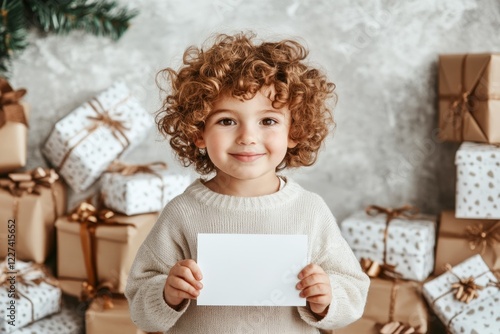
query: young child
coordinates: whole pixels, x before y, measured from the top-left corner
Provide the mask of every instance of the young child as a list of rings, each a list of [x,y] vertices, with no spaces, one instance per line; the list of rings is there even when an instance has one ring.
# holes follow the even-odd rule
[[[304,47],[292,40],[254,44],[254,35],[238,34],[233,36],[219,35],[212,46],[205,49],[187,48],[181,69],[177,72],[169,68],[165,70],[169,77],[172,87],[157,118],[160,131],[170,137],[170,144],[184,165],[193,165],[201,175],[216,174],[208,180],[197,179],[180,195],[167,204],[153,229],[138,252],[130,273],[125,294],[129,301],[132,320],[140,328],[146,331],[189,334],[204,333],[318,333],[320,329],[333,329],[345,326],[359,318],[363,312],[369,281],[340,232],[334,217],[321,197],[304,189],[291,179],[278,176],[277,172],[286,168],[312,165],[333,121],[325,100],[333,96],[334,84],[327,81],[325,75],[304,63],[307,53]],[[308,258],[312,261],[298,274],[296,292],[308,302],[306,307],[253,306],[249,307],[215,306],[197,306],[195,300],[203,290],[202,273],[197,262],[197,233],[278,234],[307,234],[309,242]]]

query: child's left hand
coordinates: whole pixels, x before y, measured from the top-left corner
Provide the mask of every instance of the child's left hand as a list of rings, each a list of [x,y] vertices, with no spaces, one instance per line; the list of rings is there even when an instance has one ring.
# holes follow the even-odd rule
[[[298,275],[300,281],[296,286],[297,290],[301,290],[300,295],[301,297],[305,297],[312,312],[322,317],[326,315],[329,306],[332,300],[332,294],[330,281],[329,277],[321,267],[315,264],[310,264],[305,267],[302,270]]]

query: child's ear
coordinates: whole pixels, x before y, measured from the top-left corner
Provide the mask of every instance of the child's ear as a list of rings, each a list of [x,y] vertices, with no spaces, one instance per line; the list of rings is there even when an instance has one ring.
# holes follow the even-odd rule
[[[195,139],[194,143],[196,147],[201,148],[206,148],[206,145],[204,140],[201,136],[196,139]]]
[[[294,140],[290,138],[288,140],[288,146],[286,147],[290,148],[294,148],[296,147],[298,143]]]

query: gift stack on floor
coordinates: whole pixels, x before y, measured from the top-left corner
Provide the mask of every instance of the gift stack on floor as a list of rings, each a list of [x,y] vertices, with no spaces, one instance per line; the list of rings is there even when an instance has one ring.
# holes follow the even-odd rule
[[[128,165],[118,160],[140,142],[153,125],[153,116],[146,112],[123,83],[117,83],[71,112],[57,123],[43,147],[42,152],[53,169],[41,168],[22,170],[29,158],[26,154],[27,143],[29,106],[21,101],[26,90],[13,90],[5,79],[1,79],[0,142],[0,219],[2,226],[0,237],[2,247],[0,251],[1,266],[0,285],[0,333],[143,333],[131,323],[127,302],[123,295],[127,277],[136,252],[156,221],[158,213],[169,200],[184,191],[190,182],[189,176],[172,173],[162,161],[142,165]],[[84,191],[97,182],[101,185],[97,194],[68,211],[66,207],[66,185],[78,192]]]
[[[455,156],[457,172],[455,210],[443,210],[439,216],[435,253],[434,248],[434,224],[431,219],[426,221],[418,218],[408,207],[396,209],[382,208],[373,206],[351,216],[341,223],[341,231],[372,280],[366,307],[362,319],[349,326],[333,333],[382,333],[386,334],[421,333],[466,333],[495,334],[500,333],[500,95],[500,55],[484,54],[470,55],[442,55],[439,61],[439,116],[440,138],[444,141],[462,142]]]

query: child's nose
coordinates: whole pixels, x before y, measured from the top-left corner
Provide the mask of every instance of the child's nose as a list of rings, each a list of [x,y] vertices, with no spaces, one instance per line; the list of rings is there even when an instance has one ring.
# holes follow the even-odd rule
[[[237,143],[241,145],[246,145],[255,144],[257,135],[256,134],[255,129],[248,125],[242,125],[239,130],[238,136],[237,139]]]

